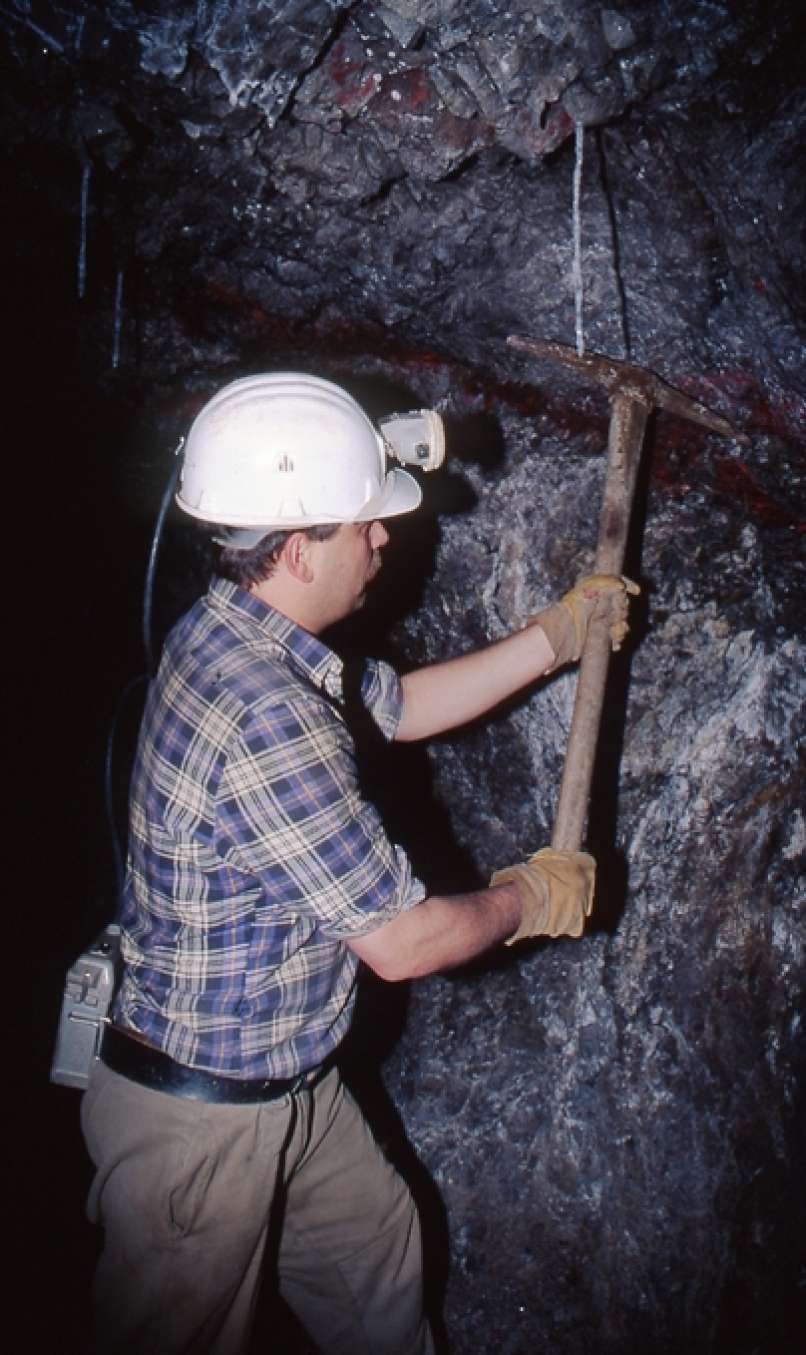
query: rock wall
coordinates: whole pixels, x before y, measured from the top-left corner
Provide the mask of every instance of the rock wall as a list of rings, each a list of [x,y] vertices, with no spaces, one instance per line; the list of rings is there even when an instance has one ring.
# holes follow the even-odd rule
[[[802,718],[803,640],[790,630],[793,578],[785,567],[772,578],[762,543],[769,525],[729,501],[710,479],[714,461],[742,464],[716,442],[701,451],[685,493],[652,477],[638,574],[645,592],[640,638],[629,656],[615,657],[608,737],[593,800],[591,840],[600,862],[600,902],[587,939],[539,944],[487,969],[418,984],[389,1085],[419,1152],[446,1200],[454,1263],[448,1287],[447,1318],[458,1352],[494,1346],[510,1353],[545,1347],[569,1353],[788,1350],[796,1317],[803,1199],[792,1177],[802,1130],[803,768],[797,747]],[[523,450],[523,434],[472,518],[471,550],[463,525],[446,531],[432,594],[414,628],[427,645],[442,616],[462,618],[471,599],[489,636],[499,634],[591,557],[591,506],[602,471],[593,460]],[[499,721],[432,753],[435,792],[480,874],[547,841],[576,679],[569,675],[549,683]]]

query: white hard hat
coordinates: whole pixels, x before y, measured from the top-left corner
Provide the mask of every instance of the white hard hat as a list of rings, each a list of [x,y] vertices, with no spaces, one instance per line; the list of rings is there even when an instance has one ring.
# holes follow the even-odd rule
[[[220,390],[200,411],[188,434],[177,504],[195,518],[242,530],[232,532],[233,544],[247,546],[270,530],[386,518],[417,508],[423,495],[415,479],[404,470],[386,470],[386,443],[356,401],[339,386],[311,375],[293,372],[257,375],[237,380]]]

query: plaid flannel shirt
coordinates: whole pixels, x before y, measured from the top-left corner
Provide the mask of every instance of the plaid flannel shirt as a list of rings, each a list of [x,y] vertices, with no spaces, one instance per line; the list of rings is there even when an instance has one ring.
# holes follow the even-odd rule
[[[354,746],[343,715],[342,662],[321,641],[237,586],[216,578],[209,591],[176,626],[169,638],[144,714],[131,792],[129,861],[122,914],[124,973],[114,1017],[184,1064],[238,1078],[287,1077],[314,1066],[336,1049],[350,1022],[358,961],[344,941],[371,932],[426,895],[402,850],[389,841],[374,807],[363,799],[358,786]],[[403,702],[398,677],[387,664],[366,664],[361,697],[386,739],[394,737]]]

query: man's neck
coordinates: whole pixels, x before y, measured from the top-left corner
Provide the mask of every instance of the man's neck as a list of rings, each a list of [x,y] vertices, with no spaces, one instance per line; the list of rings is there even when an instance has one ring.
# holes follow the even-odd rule
[[[319,616],[315,601],[304,587],[292,580],[284,581],[273,575],[270,578],[251,585],[248,591],[272,608],[314,635],[319,635],[326,625]]]

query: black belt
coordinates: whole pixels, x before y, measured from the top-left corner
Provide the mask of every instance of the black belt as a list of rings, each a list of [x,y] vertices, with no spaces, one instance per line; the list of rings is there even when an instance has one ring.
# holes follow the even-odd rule
[[[213,1074],[178,1063],[168,1055],[115,1026],[109,1025],[105,1028],[100,1055],[101,1061],[113,1071],[146,1087],[185,1099],[228,1104],[246,1104],[272,1101],[314,1085],[331,1064],[326,1063],[293,1078],[244,1080]]]

